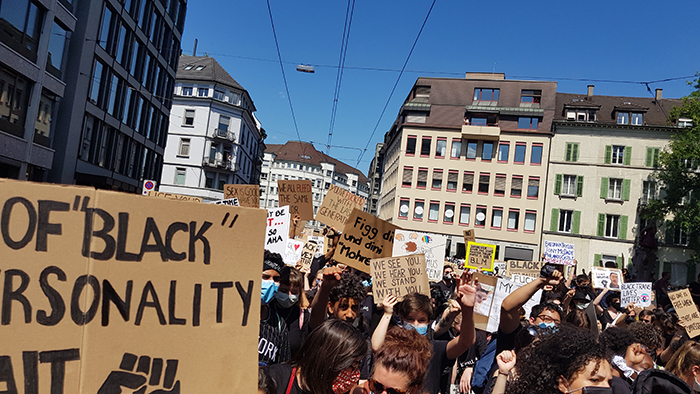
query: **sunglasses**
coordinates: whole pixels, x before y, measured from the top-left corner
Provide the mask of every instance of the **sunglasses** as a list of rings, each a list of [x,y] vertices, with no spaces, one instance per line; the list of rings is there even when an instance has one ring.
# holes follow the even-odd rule
[[[393,388],[386,387],[382,384],[372,378],[368,380],[369,387],[372,393],[376,394],[383,393],[385,390],[387,394],[407,394],[410,390],[405,391]]]

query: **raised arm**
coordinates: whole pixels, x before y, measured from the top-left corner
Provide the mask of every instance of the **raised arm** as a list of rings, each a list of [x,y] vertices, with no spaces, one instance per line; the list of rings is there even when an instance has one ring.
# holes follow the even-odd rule
[[[594,300],[593,302],[596,310],[596,315],[601,315],[604,311],[604,309],[600,306],[600,302],[601,302],[605,295],[609,290],[610,289],[606,288],[601,291],[601,292]]]
[[[324,270],[323,280],[319,287],[318,291],[313,300],[309,319],[309,329],[312,330],[324,322],[327,312],[327,306],[331,289],[337,285],[341,278],[342,270],[337,267],[330,267]]]
[[[577,260],[574,260],[574,266],[571,266],[569,269],[569,273],[567,278],[565,284],[567,288],[570,288],[572,282],[576,275],[576,270]]]
[[[455,359],[471,347],[475,342],[475,329],[473,315],[473,310],[478,282],[477,278],[472,281],[472,275],[465,270],[460,279],[459,285],[457,289],[457,297],[456,299],[459,304],[462,314],[462,319],[460,327],[460,335],[448,342],[446,349],[446,355],[448,359]]]
[[[523,306],[538,290],[548,284],[557,287],[562,279],[562,274],[555,269],[552,274],[547,277],[541,277],[515,290],[503,300],[501,307],[501,314],[499,328],[500,332],[507,334],[512,333],[520,323],[519,308]]]
[[[398,301],[397,300],[396,296],[389,294],[383,299],[382,304],[384,309],[384,313],[381,319],[376,327],[374,332],[371,338],[372,350],[376,352],[383,343],[393,315],[393,311],[394,307]]]
[[[445,309],[441,317],[438,321],[434,331],[434,336],[439,336],[445,333],[451,326],[453,322],[456,317],[461,311],[459,303],[455,300],[451,300],[448,308]]]

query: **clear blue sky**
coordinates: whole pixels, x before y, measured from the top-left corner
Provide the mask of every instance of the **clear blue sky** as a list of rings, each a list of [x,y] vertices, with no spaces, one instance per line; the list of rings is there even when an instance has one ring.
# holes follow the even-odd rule
[[[531,77],[558,81],[558,92],[585,93],[588,83],[595,84],[595,94],[649,97],[649,93],[643,84],[571,81],[558,78],[627,81],[652,81],[693,75],[700,70],[700,0],[665,2],[643,0],[631,1],[472,1],[438,0],[433,10],[395,92],[358,168],[366,172],[377,142],[381,142],[413,84],[419,76],[461,78],[466,71],[506,73],[506,79],[527,79]],[[332,147],[329,154],[355,167],[360,151],[365,148],[432,2],[428,0],[358,0],[355,4],[332,141]],[[212,55],[250,94],[257,108],[256,115],[268,133],[266,144],[276,144],[297,139],[275,45],[266,1],[189,0],[182,46],[184,54],[192,54],[195,37],[199,41],[197,55]],[[281,55],[301,139],[318,143],[315,148],[326,151],[347,2],[339,0],[270,0]],[[692,92],[685,79],[651,84],[650,89],[663,88],[665,98],[679,98]],[[310,74],[295,71],[296,64],[314,64],[317,72]],[[361,70],[357,67],[391,70],[387,71]]]

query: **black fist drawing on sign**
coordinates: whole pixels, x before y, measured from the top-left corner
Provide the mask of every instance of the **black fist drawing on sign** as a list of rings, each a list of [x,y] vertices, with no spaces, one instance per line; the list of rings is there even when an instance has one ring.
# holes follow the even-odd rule
[[[156,358],[152,359],[148,356],[136,357],[138,356],[125,352],[118,370],[112,371],[108,376],[96,394],[120,394],[124,393],[143,394],[164,394],[169,393],[176,394],[180,394],[180,381],[175,381],[178,365],[178,360],[171,359],[166,361],[164,370],[164,360],[160,358]],[[128,391],[121,391],[124,387]]]

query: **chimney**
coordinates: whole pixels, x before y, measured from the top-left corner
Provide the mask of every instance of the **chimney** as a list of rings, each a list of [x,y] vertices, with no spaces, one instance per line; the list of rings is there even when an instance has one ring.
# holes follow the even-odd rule
[[[587,88],[587,99],[590,100],[592,98],[593,94],[594,85],[588,85]]]
[[[655,99],[656,101],[660,101],[662,98],[662,91],[663,89],[658,88],[656,89],[655,90]]]

